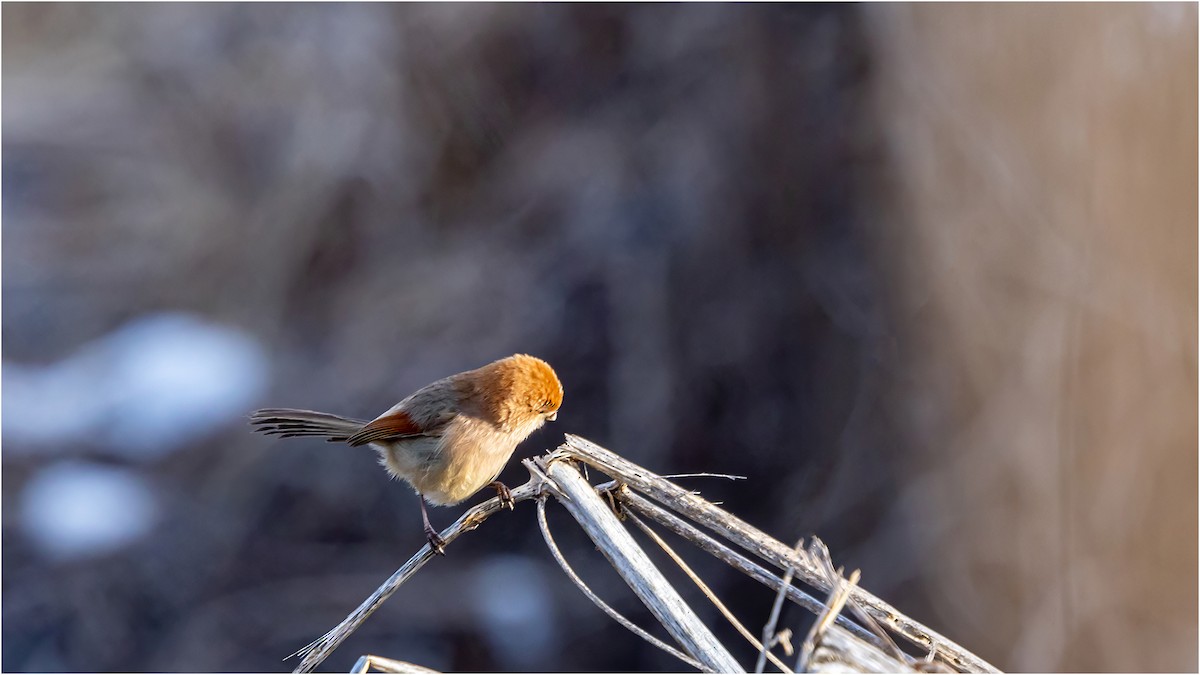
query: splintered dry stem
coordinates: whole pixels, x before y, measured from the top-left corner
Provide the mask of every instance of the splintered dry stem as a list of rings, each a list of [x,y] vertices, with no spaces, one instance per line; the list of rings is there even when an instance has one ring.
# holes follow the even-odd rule
[[[553,557],[567,576],[589,600],[617,622],[646,641],[698,670],[705,670],[699,662],[651,635],[618,612],[596,595],[576,573],[566,560],[550,532],[545,513],[545,495],[538,499],[538,521],[545,541]]]
[[[694,526],[632,491],[623,490],[618,497],[622,504],[666,527],[710,554],[761,583],[774,590],[784,589],[788,600],[816,614],[821,613],[826,608],[821,601],[793,585],[783,583],[781,578],[726,546]],[[877,637],[845,617],[839,616],[837,620],[839,625],[849,631],[856,637],[882,648],[886,645]]]
[[[891,607],[857,585],[857,571],[847,581],[831,563],[827,549],[814,537],[808,551],[783,544],[693,493],[580,437],[567,435],[565,443],[549,454],[522,462],[531,473],[530,481],[511,491],[513,502],[538,499],[537,520],[551,555],[581,592],[609,616],[645,640],[700,671],[744,672],[652,563],[613,512],[622,514],[654,541],[758,652],[758,673],[768,660],[785,674],[791,670],[770,651],[780,637],[775,630],[784,598],[809,610],[820,617],[803,648],[797,668],[837,665],[830,653],[864,655],[856,661],[894,670],[946,667],[966,672],[998,672],[993,666]],[[551,535],[545,514],[547,497],[554,497],[575,519],[634,592],[678,644],[673,646],[647,633],[599,598],[573,571]],[[653,521],[778,593],[761,640],[755,638],[694,571],[642,518]],[[296,653],[303,657],[295,672],[312,672],[383,602],[435,555],[426,544],[337,626]],[[440,534],[447,545],[507,505],[495,497],[471,509]],[[893,633],[928,651],[927,664],[915,664],[892,640]],[[588,466],[613,479],[599,487],[589,484],[584,477]],[[831,596],[825,603],[791,583],[793,574],[801,582]],[[358,665],[391,668],[403,663],[372,657]],[[718,474],[693,474],[697,476],[735,478]]]
[[[828,593],[831,589],[828,581],[806,553],[795,550],[709,502],[602,447],[580,437],[566,434],[566,442],[551,455],[575,459],[603,472],[683,516],[696,522],[782,570],[793,567],[804,583]],[[957,669],[966,672],[999,672],[995,667],[924,625],[911,619],[884,601],[857,586],[851,590],[851,597],[859,607],[882,625],[919,647],[936,650],[939,659]]]
[[[716,595],[712,590],[676,552],[652,529],[643,521],[632,513],[626,512],[626,517],[648,536],[676,563],[735,629],[757,649],[765,649],[762,643],[757,640]],[[791,669],[767,650],[767,658],[784,673],[792,673]]]

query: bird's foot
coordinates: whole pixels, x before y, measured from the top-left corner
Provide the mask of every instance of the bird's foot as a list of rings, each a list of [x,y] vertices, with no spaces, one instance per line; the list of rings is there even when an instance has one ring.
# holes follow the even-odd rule
[[[494,481],[488,485],[495,490],[503,508],[507,508],[510,510],[515,510],[515,501],[512,496],[511,491],[506,485],[499,481]]]
[[[446,543],[433,528],[427,526],[424,530],[428,542],[433,553],[444,557],[445,553],[444,548]]]

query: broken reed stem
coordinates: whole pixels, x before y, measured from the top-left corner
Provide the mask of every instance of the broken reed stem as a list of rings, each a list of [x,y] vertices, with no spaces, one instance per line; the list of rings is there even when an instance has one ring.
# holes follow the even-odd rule
[[[697,661],[648,633],[618,612],[600,598],[577,574],[565,559],[550,531],[545,513],[546,496],[542,495],[538,500],[538,523],[551,554],[567,576],[588,599],[613,619],[639,637],[678,659],[699,670],[704,670],[704,666]]]
[[[942,662],[937,662],[922,669],[917,669],[907,663],[895,659],[886,653],[865,644],[837,626],[830,626],[823,634],[819,643],[808,662],[809,673],[882,673],[955,672]]]
[[[565,443],[552,452],[525,463],[532,473],[529,481],[511,492],[515,503],[551,493],[564,505],[653,614],[702,668],[726,673],[742,669],[665,580],[613,514],[618,503],[662,525],[792,601],[819,615],[826,611],[826,605],[684,519],[690,519],[782,570],[792,568],[805,583],[827,592],[839,585],[823,572],[819,552],[794,551],[741,520],[661,477],[577,436],[567,435]],[[827,613],[841,630],[831,629],[825,634],[849,641],[870,654],[866,658],[885,657],[894,664],[893,653],[903,657],[882,626],[929,650],[929,658],[968,672],[998,672],[993,666],[903,614],[857,586],[848,585],[846,605],[866,618],[878,635],[836,612]],[[304,656],[295,672],[312,672],[384,601],[434,556],[426,544],[341,623],[296,653]],[[494,497],[469,510],[440,535],[448,544],[505,507]],[[580,461],[579,469],[596,468],[614,480],[599,487],[589,485],[571,460]],[[824,663],[815,656],[814,665]]]
[[[576,459],[620,481],[717,533],[782,570],[794,565],[801,579],[807,584],[826,592],[831,590],[830,585],[806,553],[795,551],[742,520],[645,469],[581,437],[566,434],[566,442],[550,456]],[[851,599],[876,620],[912,643],[926,649],[935,649],[942,660],[963,672],[1000,672],[992,665],[924,625],[909,618],[894,607],[859,587],[851,590]]]
[[[544,484],[576,520],[627,584],[686,652],[714,672],[745,672],[743,669],[679,595],[619,521],[608,503],[601,499],[594,486],[586,481],[574,464],[552,455],[548,459],[540,458],[533,460],[550,480]]]
[[[617,492],[617,499],[624,505],[664,526],[720,560],[773,590],[785,589],[787,599],[815,614],[820,614],[826,607],[821,601],[795,586],[783,583],[781,578],[721,543],[711,536],[643,497],[628,490]],[[844,616],[839,615],[836,619],[839,625],[855,636],[882,649],[887,646],[881,639]]]
[[[413,663],[368,654],[360,657],[349,672],[353,674],[370,672],[373,667],[377,672],[391,673],[438,673],[438,671]]]
[[[757,649],[765,649],[763,643],[759,642],[716,595],[712,590],[699,576],[652,528],[630,511],[626,510],[624,515],[648,536],[676,563],[735,629],[753,646]],[[792,673],[792,669],[767,650],[767,658],[784,673]]]
[[[841,579],[840,573],[836,579],[830,579],[836,586],[827,600],[827,608],[814,623],[806,637],[796,663],[797,672],[807,672],[810,660],[817,646],[833,621],[834,617],[838,616],[849,598],[850,591],[858,582],[860,575],[860,571],[855,569],[848,579]]]
[[[862,609],[856,602],[850,601],[846,603],[865,628],[878,636],[884,643],[884,651],[900,662],[908,663],[913,659],[902,651],[891,637],[873,617]],[[832,583],[837,584],[843,581],[840,570],[835,569],[830,553],[826,545],[818,538],[814,537],[809,546],[809,552],[810,558],[818,562]],[[936,650],[930,650],[926,657],[932,662],[936,654]],[[827,601],[827,606],[833,606]]]

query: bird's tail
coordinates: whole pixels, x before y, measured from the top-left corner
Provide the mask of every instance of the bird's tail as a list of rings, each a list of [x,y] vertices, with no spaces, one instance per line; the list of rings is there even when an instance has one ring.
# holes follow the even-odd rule
[[[367,422],[320,412],[295,409],[261,409],[252,414],[250,424],[258,431],[266,434],[287,437],[316,436],[325,438],[330,442],[343,442],[364,426]]]

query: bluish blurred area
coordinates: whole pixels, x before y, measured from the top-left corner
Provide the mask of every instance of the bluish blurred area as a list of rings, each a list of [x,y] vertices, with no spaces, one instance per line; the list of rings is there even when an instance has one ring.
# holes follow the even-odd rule
[[[556,446],[564,431],[585,436],[661,473],[704,471],[745,475],[747,480],[685,483],[783,541],[819,534],[840,566],[863,569],[863,586],[1000,666],[1012,670],[1181,670],[1196,669],[1196,6],[1163,4],[1050,6],[341,4],[3,4],[2,347],[3,671],[275,671],[296,665],[281,659],[335,625],[423,543],[415,494],[380,471],[371,452],[302,439],[279,441],[251,434],[245,419],[255,407],[300,407],[369,419],[428,381],[520,351],[548,359],[566,386],[560,418],[518,449],[518,459]],[[602,615],[556,568],[526,503],[460,540],[391,599],[324,666],[344,670],[365,652],[460,671],[676,671],[682,666]],[[600,595],[643,626],[654,620],[560,510],[550,520],[571,562]],[[696,550],[685,556],[754,632],[766,621],[774,595]],[[717,634],[748,665],[755,651],[726,626]],[[796,608],[783,618],[800,635],[812,618]],[[672,574],[688,602],[707,607],[684,576]],[[515,460],[501,477],[512,486],[526,479]],[[430,513],[444,527],[465,506]]]
[[[164,461],[172,453],[215,438],[260,398],[266,388],[268,363],[261,345],[245,334],[183,314],[165,313],[136,319],[87,344],[60,361],[42,366],[4,362],[3,371],[6,458],[29,452],[40,465],[23,490],[19,517],[23,531],[44,555],[55,559],[86,558],[125,547],[148,534],[162,507],[141,473],[77,460],[84,447],[132,466]]]
[[[76,444],[93,443],[113,454],[134,461],[153,460],[211,436],[256,403],[265,392],[269,362],[262,345],[251,336],[232,328],[211,324],[193,315],[163,313],[140,317],[87,344],[60,361],[42,366],[4,363],[3,384],[9,396],[4,437],[14,443],[13,451],[69,452]]]

